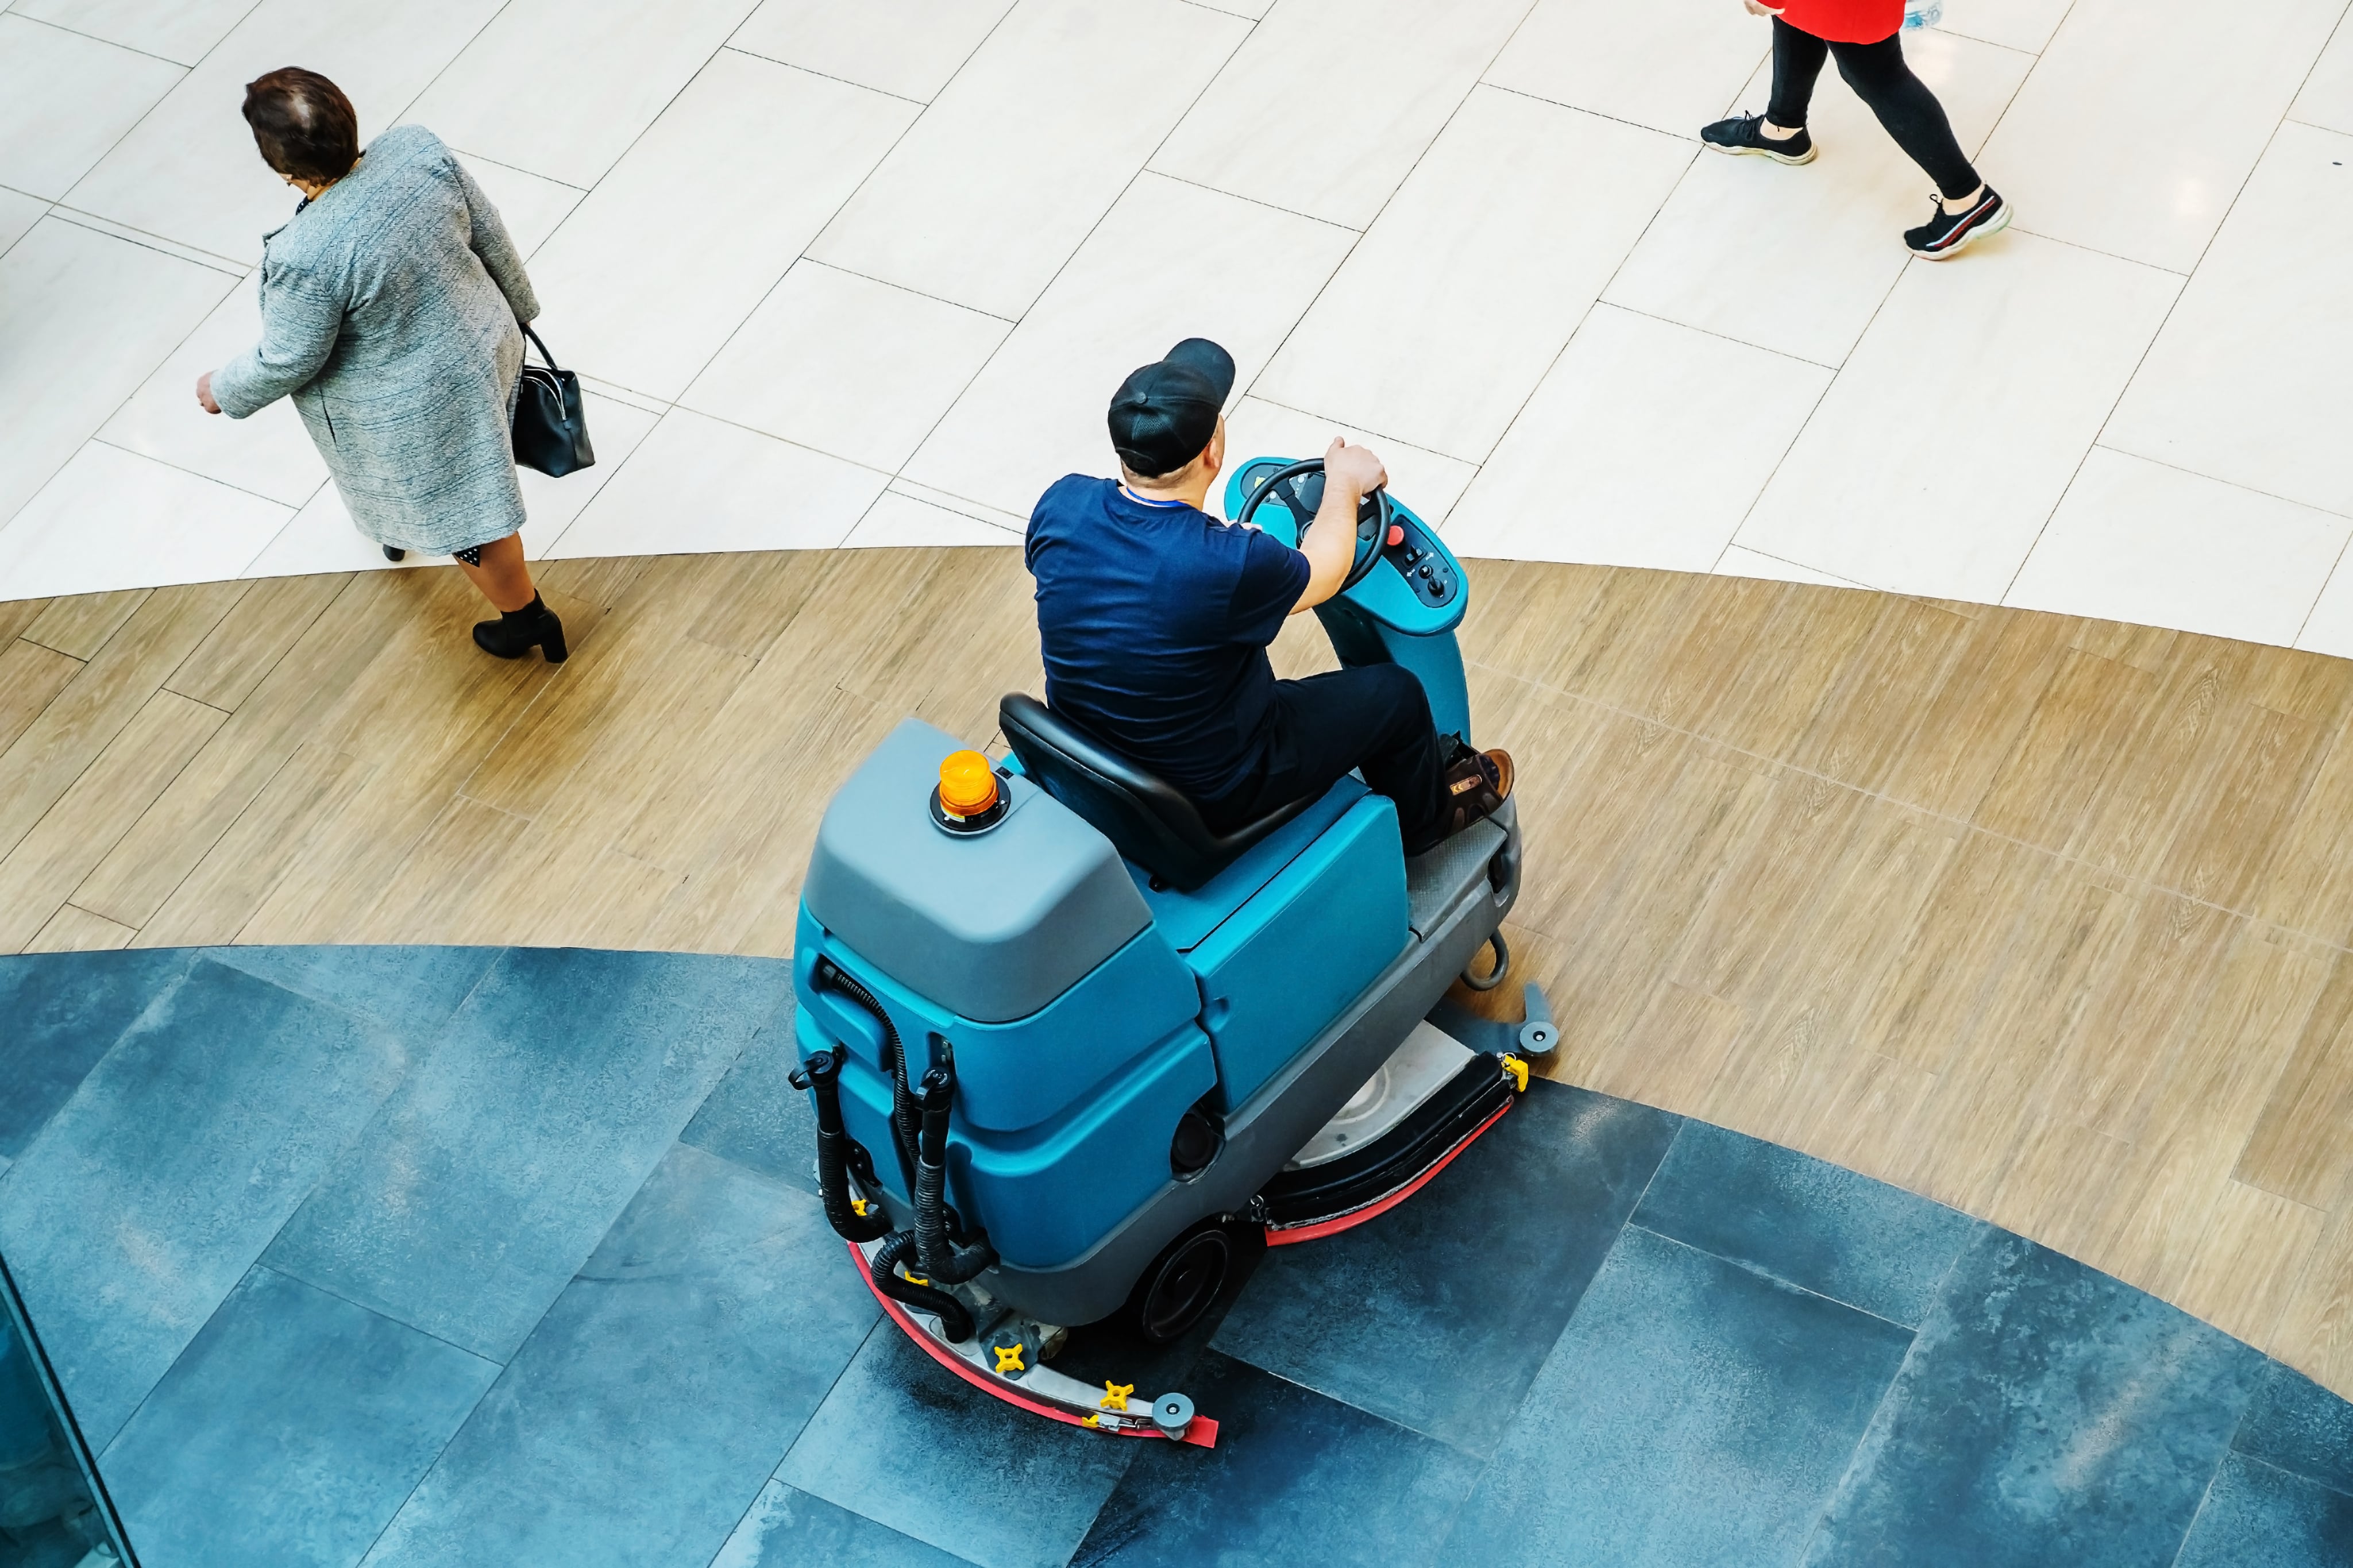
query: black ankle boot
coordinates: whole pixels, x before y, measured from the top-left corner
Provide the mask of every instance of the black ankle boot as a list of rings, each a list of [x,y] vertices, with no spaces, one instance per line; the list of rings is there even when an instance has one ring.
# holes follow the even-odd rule
[[[567,656],[562,624],[556,615],[535,595],[533,602],[520,609],[502,613],[497,620],[477,623],[472,629],[473,639],[485,651],[508,660],[520,658],[536,645],[549,664],[563,663]]]

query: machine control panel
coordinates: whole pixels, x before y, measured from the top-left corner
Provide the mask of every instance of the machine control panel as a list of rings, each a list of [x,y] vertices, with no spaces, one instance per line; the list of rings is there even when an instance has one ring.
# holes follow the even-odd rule
[[[1451,603],[1459,590],[1459,574],[1449,555],[1440,550],[1418,521],[1400,514],[1399,521],[1392,525],[1383,550],[1384,559],[1398,572],[1419,602],[1432,608],[1442,608]]]

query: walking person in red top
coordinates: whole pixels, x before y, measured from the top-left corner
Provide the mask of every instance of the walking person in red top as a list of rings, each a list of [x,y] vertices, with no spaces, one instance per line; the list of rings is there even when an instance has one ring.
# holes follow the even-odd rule
[[[1940,196],[1927,224],[1905,232],[1911,251],[1928,259],[1946,259],[1976,240],[2008,226],[2011,214],[2004,199],[1981,179],[1959,147],[1939,101],[1905,63],[1900,42],[1905,0],[1786,0],[1778,9],[1759,0],[1742,0],[1749,13],[1771,18],[1774,41],[1773,92],[1766,113],[1738,116],[1704,127],[1702,140],[1722,153],[1763,155],[1791,165],[1810,163],[1817,151],[1805,126],[1812,91],[1826,58],[1835,57],[1841,75],[1900,146],[1936,184]]]

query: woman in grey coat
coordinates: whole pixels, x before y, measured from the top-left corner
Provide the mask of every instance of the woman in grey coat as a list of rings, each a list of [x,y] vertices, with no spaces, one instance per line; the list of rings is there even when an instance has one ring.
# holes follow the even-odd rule
[[[290,221],[267,237],[259,281],[263,337],[258,347],[198,381],[198,401],[208,411],[243,418],[283,395],[292,398],[356,525],[397,561],[409,550],[452,554],[501,616],[473,627],[477,644],[501,658],[518,658],[538,646],[551,664],[566,657],[561,624],[533,588],[518,531],[525,518],[512,451],[511,423],[523,348],[519,324],[540,310],[521,259],[496,210],[443,143],[421,126],[396,126],[361,151],[350,100],[326,78],[290,67],[249,83],[243,110],[265,161],[306,197]]]

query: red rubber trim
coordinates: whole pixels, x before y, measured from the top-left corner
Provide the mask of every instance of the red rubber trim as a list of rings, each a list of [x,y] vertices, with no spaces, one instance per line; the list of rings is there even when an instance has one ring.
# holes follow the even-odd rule
[[[1270,1247],[1310,1241],[1338,1234],[1376,1217],[1409,1198],[1516,1104],[1516,1095],[1505,1102],[1412,1181],[1382,1198],[1329,1219],[1281,1228],[1267,1227],[1266,1243]]]
[[[1029,1399],[995,1382],[941,1345],[915,1323],[902,1304],[881,1293],[875,1284],[868,1260],[859,1246],[849,1243],[849,1249],[862,1279],[883,1309],[915,1342],[943,1366],[975,1387],[1035,1415],[1087,1430],[1136,1437],[1159,1437],[1156,1428],[1089,1427],[1084,1419],[1053,1405]],[[1219,1428],[1216,1419],[1196,1414],[1182,1441],[1190,1445],[1214,1449]]]

